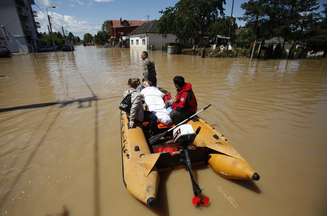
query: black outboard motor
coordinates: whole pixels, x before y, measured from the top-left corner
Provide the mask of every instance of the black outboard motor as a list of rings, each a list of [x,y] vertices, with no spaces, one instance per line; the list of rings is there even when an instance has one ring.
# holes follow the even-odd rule
[[[174,142],[180,144],[182,147],[182,161],[189,173],[191,179],[194,196],[192,199],[192,204],[197,207],[202,206],[208,206],[209,204],[209,199],[208,197],[203,195],[201,189],[196,180],[193,174],[192,170],[192,166],[189,154],[188,145],[192,144],[200,130],[200,126],[195,132],[190,124],[184,124],[174,129],[173,134],[173,138]]]

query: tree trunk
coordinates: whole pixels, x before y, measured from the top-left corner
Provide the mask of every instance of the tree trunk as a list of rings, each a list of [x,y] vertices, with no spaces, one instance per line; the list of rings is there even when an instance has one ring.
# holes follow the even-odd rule
[[[254,52],[256,44],[257,41],[255,40],[253,44],[253,45],[250,58],[252,59],[253,57]]]
[[[289,51],[287,59],[290,59],[294,50],[295,46],[296,43],[294,41]],[[293,57],[294,57],[294,56],[293,55]]]
[[[285,45],[286,41],[285,38],[284,38],[282,46],[281,53],[282,56],[280,57],[284,57],[285,51]]]
[[[262,40],[259,46],[257,54],[257,58],[260,58],[261,50],[262,50],[262,46],[264,42],[264,40]]]

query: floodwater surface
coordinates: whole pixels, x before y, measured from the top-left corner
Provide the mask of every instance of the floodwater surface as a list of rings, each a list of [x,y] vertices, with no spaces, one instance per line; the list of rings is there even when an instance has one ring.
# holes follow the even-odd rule
[[[91,47],[77,47],[75,52],[46,53],[17,56],[8,59],[0,59],[0,108],[88,97],[96,95],[101,99],[97,102],[54,106],[0,113],[0,216],[8,215],[13,216],[29,215],[38,216],[53,215],[96,216],[119,215],[178,215],[199,216],[228,215],[232,216],[257,215],[302,216],[326,214],[326,121],[327,117],[326,108],[326,59],[312,60],[250,60],[246,58],[202,58],[195,56],[171,55],[158,51],[151,52],[150,56],[156,63],[159,85],[175,93],[172,78],[178,74],[184,76],[192,84],[200,108],[210,103],[212,107],[201,115],[227,137],[238,152],[247,159],[261,176],[260,182],[240,183],[224,179],[205,167],[195,171],[203,192],[212,200],[208,208],[194,208],[191,203],[192,189],[187,170],[181,169],[162,174],[159,191],[159,204],[153,211],[147,208],[131,196],[125,189],[122,180],[121,161],[120,124],[118,105],[123,92],[127,87],[127,79],[131,77],[141,77],[142,72],[140,52],[127,49],[107,49]]]

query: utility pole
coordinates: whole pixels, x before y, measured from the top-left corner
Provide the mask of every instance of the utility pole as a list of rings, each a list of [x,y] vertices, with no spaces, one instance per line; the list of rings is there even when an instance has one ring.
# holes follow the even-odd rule
[[[232,0],[231,13],[229,20],[228,24],[229,22],[229,36],[231,40],[231,28],[233,24],[233,16],[234,4],[234,0]]]
[[[49,25],[48,23],[49,29],[49,34],[53,33],[52,32],[52,29],[51,20],[50,16],[48,12],[48,8],[46,9],[48,21]]]
[[[52,35],[51,35],[52,33],[52,29],[51,18],[48,12],[48,8],[57,8],[53,5],[49,6],[47,6],[46,9],[48,21],[49,24],[48,27],[49,34],[51,38],[53,48],[55,45],[55,43]]]
[[[64,27],[62,25],[62,29],[63,37],[66,38],[64,30]]]
[[[53,5],[51,6],[46,7],[47,16],[49,25],[49,34],[52,33],[52,29],[51,18],[48,12],[48,8],[55,8],[57,7]]]

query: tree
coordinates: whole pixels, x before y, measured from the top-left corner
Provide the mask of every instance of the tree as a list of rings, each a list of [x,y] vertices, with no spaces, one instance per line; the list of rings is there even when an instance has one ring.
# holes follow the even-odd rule
[[[255,36],[256,37],[254,33],[250,28],[244,27],[238,29],[236,35],[235,43],[237,47],[246,48],[250,48],[251,43],[255,40]]]
[[[268,1],[266,0],[249,0],[249,1],[242,4],[241,8],[245,10],[242,20],[246,21],[246,27],[252,30],[257,40],[258,39],[268,37],[268,29],[264,28],[265,24],[267,23],[269,18],[266,13],[267,11],[268,5]]]
[[[319,4],[319,0],[250,0],[241,5],[245,12],[242,18],[246,23],[246,27],[252,30],[255,36],[255,39],[260,40],[268,39],[274,37],[280,37],[284,39],[282,46],[284,50],[285,41],[292,42],[292,50],[294,48],[296,43],[305,43],[314,36],[313,30],[317,25],[320,20],[320,15],[318,12]]]
[[[95,40],[95,43],[101,45],[103,45],[107,43],[109,38],[108,34],[104,31],[98,31],[96,35],[94,36]]]
[[[193,44],[198,44],[204,35],[208,35],[208,31],[211,24],[217,20],[219,16],[224,14],[224,10],[223,5],[225,4],[225,0],[181,0],[173,7],[169,7],[164,10],[159,12],[163,15],[159,18],[159,28],[161,33],[174,33],[178,37],[180,41],[185,42],[189,41],[190,38]]]
[[[87,44],[93,43],[93,36],[89,33],[85,33],[83,38],[83,42]]]
[[[109,29],[110,23],[112,21],[107,20],[103,22],[105,23],[102,24],[102,26],[101,30],[106,32],[109,33],[110,29],[110,27]]]
[[[64,37],[62,36],[60,32],[54,32],[50,34],[43,33],[45,34],[41,34],[39,39],[40,41],[40,46],[43,47],[57,46],[57,47],[61,48],[65,43]]]
[[[317,19],[314,22],[310,24],[308,29],[307,30],[304,35],[304,42],[307,46],[308,50],[313,51],[324,51],[324,55],[326,55],[327,39],[327,6],[325,3],[323,6],[323,12],[322,10],[320,14],[319,12]]]
[[[236,22],[235,18],[227,17],[221,17],[223,18],[218,18],[217,20],[210,24],[209,29],[209,36],[212,38],[217,36],[215,35],[220,35],[230,37],[233,42],[235,38],[235,32],[238,27],[236,23]]]
[[[74,44],[80,44],[81,42],[81,40],[79,36],[75,36],[74,39]]]
[[[75,38],[72,32],[69,32],[68,36],[67,37],[68,40],[74,43],[75,42]]]

